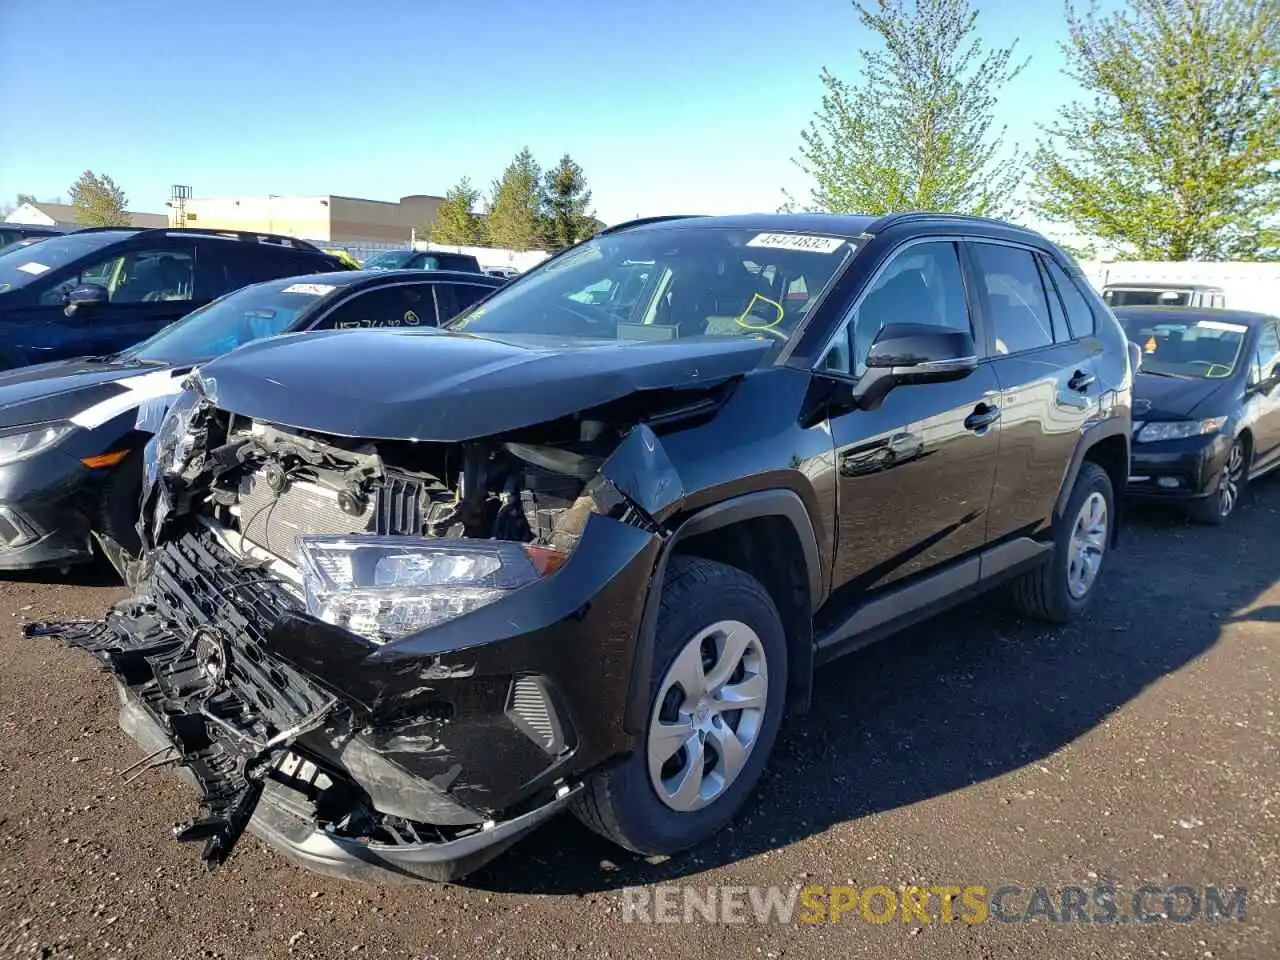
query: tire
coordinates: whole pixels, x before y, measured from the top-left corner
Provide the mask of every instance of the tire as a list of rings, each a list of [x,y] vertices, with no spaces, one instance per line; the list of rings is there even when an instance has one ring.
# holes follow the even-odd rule
[[[774,744],[784,708],[787,685],[787,648],[783,624],[771,597],[758,581],[734,567],[698,557],[672,557],[664,582],[655,643],[651,694],[644,730],[628,759],[594,773],[572,808],[583,824],[627,850],[644,855],[676,853],[708,839],[728,824],[756,788]],[[705,652],[744,649],[735,671],[729,674],[709,713],[685,695],[684,687],[672,677],[702,678],[706,657],[693,657],[694,641],[709,630],[714,632],[699,644]],[[700,794],[674,789],[676,784],[691,785],[692,779],[680,777],[679,770],[693,771],[690,738],[699,738],[692,749],[704,751]],[[749,741],[749,746],[735,776],[725,779],[720,775],[736,766],[716,753],[717,745],[731,743]],[[760,712],[724,709],[723,705],[748,692],[764,691]],[[682,741],[665,765],[651,761],[651,746],[660,757],[659,743],[673,744]],[[654,738],[670,722],[679,723],[688,736]],[[731,655],[711,663],[710,678],[713,683],[735,657]],[[693,662],[699,666],[692,674],[685,667]]]
[[[1245,494],[1248,477],[1248,461],[1250,452],[1246,438],[1242,436],[1235,439],[1218,478],[1218,487],[1212,495],[1190,502],[1186,508],[1187,513],[1194,521],[1209,525],[1221,525],[1231,516]]]
[[[141,543],[135,526],[139,517],[143,468],[143,449],[139,447],[133,451],[113,469],[104,482],[99,508],[98,530],[100,534],[113,540],[132,558],[136,558],[141,550]]]
[[[1082,463],[1069,499],[1061,517],[1055,520],[1053,534],[1054,548],[1047,562],[1015,579],[1010,588],[1014,604],[1024,615],[1054,623],[1068,623],[1085,612],[1096,594],[1096,585],[1106,564],[1116,512],[1113,488],[1108,474],[1098,464],[1086,461]],[[1092,574],[1081,592],[1077,589],[1083,581],[1075,576],[1077,556],[1073,541],[1086,548],[1086,555],[1093,558]],[[1090,532],[1090,519],[1098,514],[1085,512],[1086,505],[1094,511],[1100,499],[1103,511],[1101,533],[1096,527]]]

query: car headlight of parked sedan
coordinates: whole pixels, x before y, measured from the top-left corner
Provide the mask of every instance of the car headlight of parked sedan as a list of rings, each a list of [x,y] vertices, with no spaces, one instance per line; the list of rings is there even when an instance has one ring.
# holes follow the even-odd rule
[[[56,445],[77,428],[68,421],[54,421],[46,423],[27,425],[0,432],[0,467],[30,458]]]
[[[1197,436],[1215,433],[1222,429],[1228,418],[1224,416],[1197,420],[1188,420],[1149,422],[1143,424],[1136,434],[1135,440],[1140,443],[1149,443],[1163,441],[1185,439]]]

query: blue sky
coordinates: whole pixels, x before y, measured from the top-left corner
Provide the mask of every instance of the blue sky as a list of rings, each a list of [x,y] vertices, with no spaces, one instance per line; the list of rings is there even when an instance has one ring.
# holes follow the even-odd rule
[[[83,168],[109,173],[125,189],[134,210],[161,211],[171,183],[192,184],[194,195],[336,194],[393,200],[408,193],[442,193],[463,174],[485,189],[519,147],[528,144],[545,167],[567,151],[584,167],[599,216],[608,221],[672,211],[717,213],[776,209],[784,187],[803,192],[804,181],[791,162],[802,130],[820,102],[822,67],[852,81],[859,71],[858,49],[869,43],[848,0],[792,0],[764,3],[688,0],[453,3],[440,0],[219,0],[213,3],[111,0],[86,17],[83,0],[0,1],[0,64],[29,64],[29,69],[0,71],[0,204],[22,190],[44,199],[63,196]],[[1075,92],[1060,70],[1064,20],[1058,3],[978,0],[983,39],[999,45],[1016,39],[1031,65],[1005,92],[1000,115],[1014,141],[1032,142],[1036,125]]]

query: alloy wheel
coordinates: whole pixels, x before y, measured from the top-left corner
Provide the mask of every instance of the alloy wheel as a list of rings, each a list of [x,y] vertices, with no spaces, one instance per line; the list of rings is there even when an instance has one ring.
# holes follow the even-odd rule
[[[708,806],[728,790],[744,768],[762,729],[768,690],[768,667],[762,642],[754,630],[740,621],[724,620],[704,628],[686,643],[661,680],[647,733],[647,757],[651,783],[661,802],[677,812],[692,812]]]
[[[1244,472],[1244,445],[1237,439],[1232,447],[1220,476],[1217,500],[1219,514],[1224,518],[1231,514],[1239,501]]]
[[[1068,591],[1075,600],[1081,600],[1087,595],[1096,580],[1106,548],[1109,522],[1107,501],[1103,494],[1095,490],[1086,497],[1077,515],[1070,537],[1067,570],[1067,581]]]

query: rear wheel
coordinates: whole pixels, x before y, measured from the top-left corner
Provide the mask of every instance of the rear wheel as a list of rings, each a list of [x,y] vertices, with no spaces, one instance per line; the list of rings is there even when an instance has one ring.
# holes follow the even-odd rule
[[[1234,512],[1244,493],[1247,479],[1248,446],[1245,437],[1238,437],[1233,443],[1219,476],[1216,492],[1209,496],[1195,501],[1188,505],[1187,512],[1196,521],[1211,525],[1220,525]]]
[[[674,557],[668,569],[657,630],[651,699],[645,730],[632,755],[622,763],[594,775],[573,809],[587,826],[625,848],[643,854],[672,854],[710,838],[730,821],[757,786],[778,732],[786,692],[787,654],[783,626],[773,601],[758,581],[732,566],[693,557]]]
[[[1081,465],[1070,499],[1054,526],[1054,548],[1047,562],[1021,576],[1011,584],[1011,593],[1017,607],[1026,615],[1052,622],[1066,623],[1083,613],[1091,603],[1110,545],[1115,513],[1113,489],[1109,476],[1098,464],[1086,461]]]

